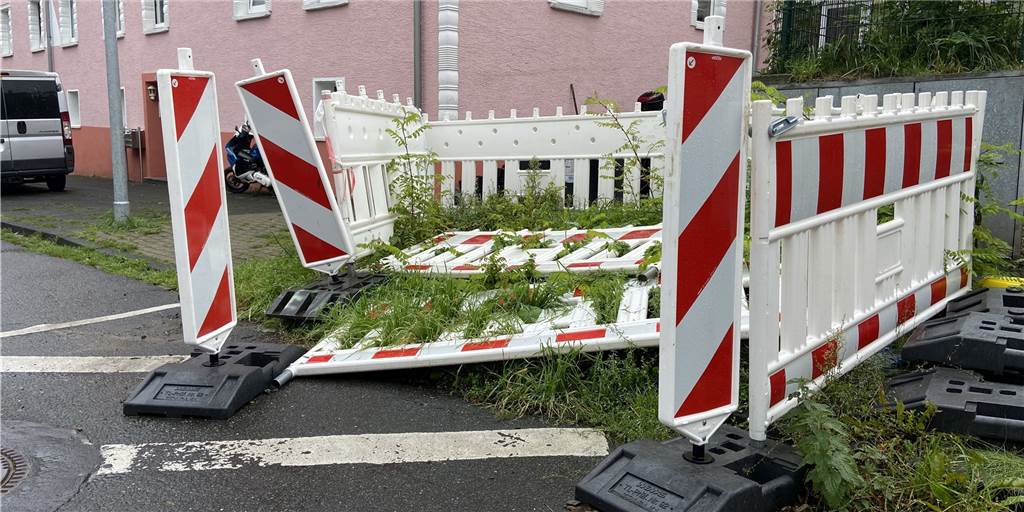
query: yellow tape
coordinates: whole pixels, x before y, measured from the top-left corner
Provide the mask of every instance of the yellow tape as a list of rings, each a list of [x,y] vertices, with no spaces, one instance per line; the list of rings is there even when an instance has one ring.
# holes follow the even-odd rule
[[[986,277],[979,282],[980,286],[988,288],[1005,288],[1015,286],[1020,287],[1024,287],[1024,277],[1008,276],[999,276],[997,277]]]

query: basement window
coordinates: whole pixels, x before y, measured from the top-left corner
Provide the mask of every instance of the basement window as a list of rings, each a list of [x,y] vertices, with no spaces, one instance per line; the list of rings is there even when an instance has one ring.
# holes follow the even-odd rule
[[[271,14],[271,0],[233,0],[234,10],[234,19],[238,21],[266,17]]]
[[[569,11],[592,16],[600,16],[603,12],[605,0],[548,0],[550,7],[556,9]]]
[[[307,10],[314,10],[345,5],[348,4],[348,0],[303,0],[303,9]]]
[[[312,105],[314,105],[314,112],[318,110],[322,101],[321,96],[323,91],[337,92],[336,82],[344,77],[323,77],[323,78],[313,78],[313,97]],[[320,141],[325,140],[325,132],[322,123],[313,123],[313,132],[315,140]]]
[[[67,105],[69,116],[69,120],[71,128],[81,128],[80,105],[80,99],[79,90],[76,89],[66,90]]]

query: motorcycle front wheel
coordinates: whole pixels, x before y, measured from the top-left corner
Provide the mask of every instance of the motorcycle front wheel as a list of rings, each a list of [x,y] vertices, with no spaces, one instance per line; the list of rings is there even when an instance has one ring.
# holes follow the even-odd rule
[[[235,174],[233,168],[228,168],[224,170],[224,177],[227,190],[233,193],[244,193],[250,188],[250,184],[239,179]]]

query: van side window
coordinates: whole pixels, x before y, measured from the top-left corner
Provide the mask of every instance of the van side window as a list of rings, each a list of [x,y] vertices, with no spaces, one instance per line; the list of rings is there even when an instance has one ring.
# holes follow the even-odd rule
[[[59,100],[55,82],[51,80],[9,80],[3,80],[3,101],[6,112],[6,118],[14,120],[23,119],[49,119],[60,118]]]

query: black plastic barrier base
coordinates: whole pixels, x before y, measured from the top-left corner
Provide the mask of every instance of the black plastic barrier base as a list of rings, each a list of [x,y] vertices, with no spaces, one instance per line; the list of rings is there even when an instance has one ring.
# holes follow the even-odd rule
[[[691,461],[691,443],[681,438],[665,442],[637,441],[616,449],[576,486],[576,499],[602,511],[628,511],[632,512],[671,511],[701,512],[706,511],[769,512],[795,502],[801,490],[806,467],[790,446],[769,441],[762,447],[754,447],[744,431],[727,425],[719,429],[707,445],[707,454],[713,459],[704,463]]]
[[[923,361],[977,371],[1017,382],[1024,376],[1024,320],[1016,320],[1003,314],[969,312],[927,321],[917,328],[902,349],[901,356],[908,361]]]
[[[347,303],[355,300],[363,292],[385,281],[386,275],[350,271],[343,274],[332,276],[305,286],[289,289],[279,295],[266,310],[266,316],[298,321],[315,320],[334,303]]]
[[[147,415],[181,418],[188,417],[223,419],[230,417],[242,407],[268,389],[273,387],[272,380],[305,352],[302,348],[294,345],[252,343],[244,345],[226,345],[215,360],[208,354],[194,353],[191,359],[180,363],[166,364],[151,372],[123,405],[123,413],[128,416]]]
[[[931,427],[941,431],[978,436],[1002,442],[1024,443],[1024,385],[1004,384],[986,382],[972,372],[945,368],[936,368],[928,371],[911,373],[891,379],[887,383],[890,400],[902,402],[908,409],[925,409],[929,402],[937,405],[937,411],[931,422]]]
[[[976,290],[968,294],[948,302],[946,309],[946,316],[967,312],[999,313],[1019,320],[1024,320],[1024,288],[1016,287],[1009,287],[1004,289],[996,288],[988,288]]]

